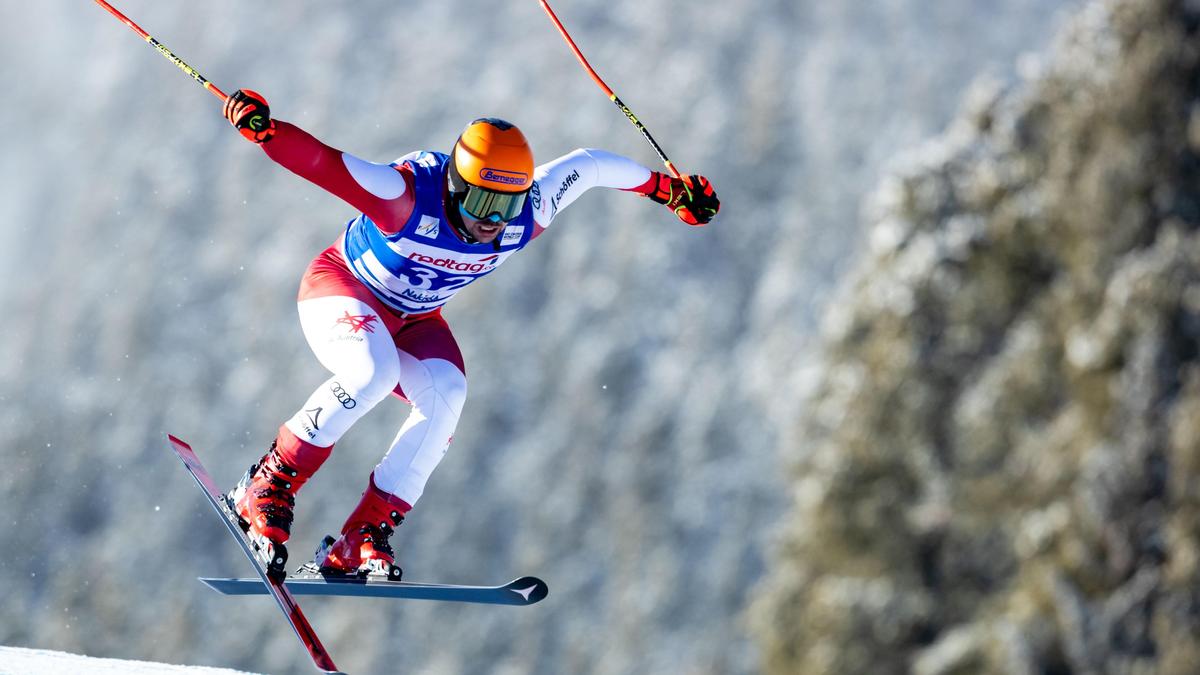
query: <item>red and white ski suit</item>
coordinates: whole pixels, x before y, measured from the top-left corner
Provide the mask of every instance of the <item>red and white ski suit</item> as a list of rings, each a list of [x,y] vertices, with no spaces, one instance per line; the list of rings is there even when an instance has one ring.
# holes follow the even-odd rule
[[[466,399],[467,387],[463,357],[439,306],[431,311],[408,312],[383,298],[350,270],[342,237],[313,260],[302,278],[297,306],[305,338],[318,359],[332,374],[281,428],[281,444],[331,448],[352,425],[391,392],[412,404],[412,411],[374,471],[374,485],[411,506],[419,499],[431,474],[447,450]],[[261,146],[272,160],[351,204],[385,235],[395,235],[411,218],[416,203],[414,171],[404,160],[414,161],[431,153],[412,153],[390,164],[371,163],[326,145],[292,124],[278,121],[275,138]],[[542,234],[559,212],[592,186],[650,192],[652,171],[632,160],[599,150],[579,149],[536,168],[530,202],[533,211],[534,237]]]

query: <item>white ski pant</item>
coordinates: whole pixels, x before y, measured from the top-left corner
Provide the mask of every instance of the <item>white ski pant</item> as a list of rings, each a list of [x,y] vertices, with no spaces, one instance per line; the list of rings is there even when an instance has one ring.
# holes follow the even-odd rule
[[[431,474],[447,450],[466,399],[466,381],[461,356],[450,330],[440,315],[420,318],[400,328],[393,337],[376,311],[356,297],[328,296],[302,300],[297,304],[304,334],[314,354],[333,375],[315,390],[297,413],[285,423],[291,432],[317,446],[332,447],[353,424],[392,392],[411,402],[412,410],[374,472],[375,485],[415,506]]]

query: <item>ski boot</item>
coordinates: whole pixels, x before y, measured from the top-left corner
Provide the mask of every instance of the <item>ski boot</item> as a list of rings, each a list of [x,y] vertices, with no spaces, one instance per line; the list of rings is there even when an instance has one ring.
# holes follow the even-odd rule
[[[268,576],[280,582],[286,575],[285,567],[288,555],[285,543],[289,538],[295,504],[295,495],[329,453],[330,448],[319,448],[298,440],[289,432],[282,431],[262,459],[252,465],[236,486],[226,497],[229,506],[238,517],[239,524],[249,537],[259,557],[267,568]],[[281,442],[297,448],[289,453],[281,448]]]
[[[368,488],[363,494],[359,503],[343,525],[340,538],[334,540],[333,536],[327,536],[318,550],[314,561],[321,574],[336,576],[380,577],[393,581],[400,581],[402,574],[401,568],[395,564],[395,556],[389,540],[396,527],[402,523],[411,506],[402,500],[383,491],[375,485],[372,474]]]

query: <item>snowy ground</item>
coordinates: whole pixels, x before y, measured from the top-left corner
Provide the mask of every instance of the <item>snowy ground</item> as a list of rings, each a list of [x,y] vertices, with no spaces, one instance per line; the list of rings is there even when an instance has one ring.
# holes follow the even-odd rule
[[[78,675],[85,673],[92,675],[156,675],[164,673],[182,673],[206,675],[232,675],[245,672],[218,668],[182,666],[148,662],[96,658],[54,651],[6,647],[0,647],[0,675]]]

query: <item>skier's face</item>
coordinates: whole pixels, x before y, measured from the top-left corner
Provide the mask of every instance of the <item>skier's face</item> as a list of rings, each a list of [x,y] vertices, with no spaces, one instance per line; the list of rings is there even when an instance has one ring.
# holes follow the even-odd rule
[[[508,222],[504,221],[499,221],[492,219],[479,219],[471,215],[460,207],[459,213],[462,218],[464,226],[474,239],[481,243],[490,243],[496,239],[503,231]]]
[[[508,222],[518,217],[524,207],[528,191],[514,193],[498,191],[478,186],[466,185],[465,191],[451,195],[455,201],[464,226],[471,235],[481,243],[491,243],[499,236]]]

